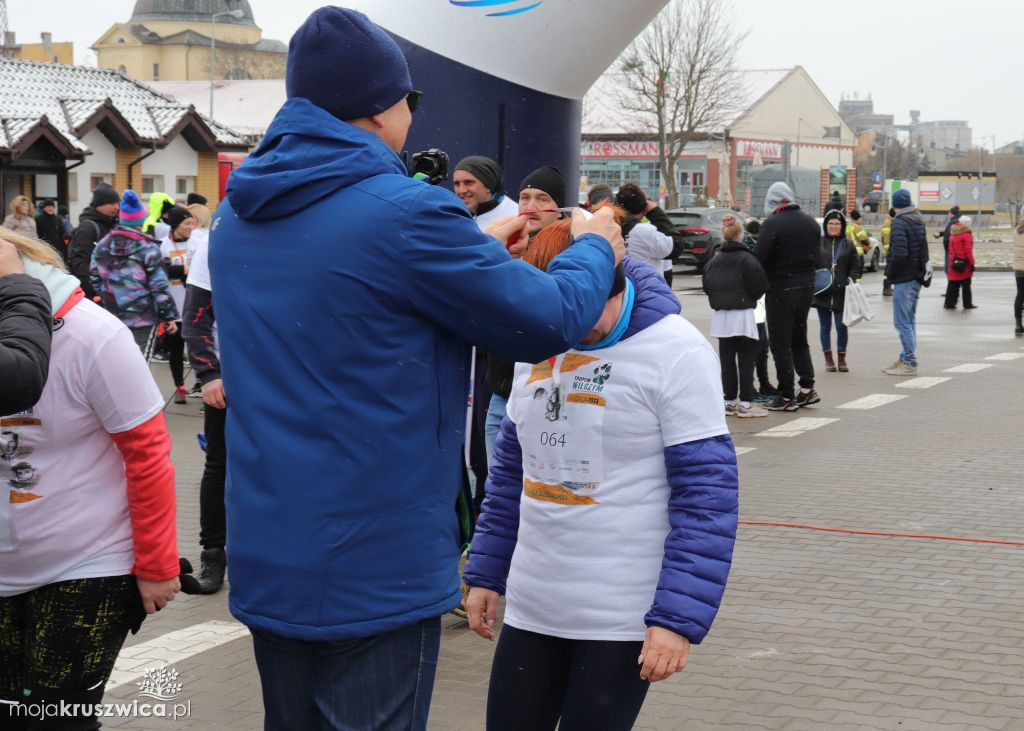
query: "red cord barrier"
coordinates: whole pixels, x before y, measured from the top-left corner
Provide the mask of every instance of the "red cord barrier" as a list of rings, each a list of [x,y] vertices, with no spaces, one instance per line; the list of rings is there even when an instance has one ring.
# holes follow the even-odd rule
[[[985,538],[936,535],[880,531],[859,530],[817,526],[808,524],[763,521],[739,521],[739,525],[763,526],[782,527],[860,535],[909,538],[941,540],[983,543],[1018,546],[1024,546],[1024,541],[1013,541]]]

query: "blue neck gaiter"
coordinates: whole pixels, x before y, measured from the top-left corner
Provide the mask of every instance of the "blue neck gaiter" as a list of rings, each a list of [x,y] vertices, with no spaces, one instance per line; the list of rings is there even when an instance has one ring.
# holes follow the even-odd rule
[[[574,346],[574,350],[589,351],[610,347],[618,342],[624,334],[628,326],[634,304],[635,292],[632,282],[627,277],[624,294],[622,310],[616,324],[606,337],[599,342],[592,344],[578,344]]]

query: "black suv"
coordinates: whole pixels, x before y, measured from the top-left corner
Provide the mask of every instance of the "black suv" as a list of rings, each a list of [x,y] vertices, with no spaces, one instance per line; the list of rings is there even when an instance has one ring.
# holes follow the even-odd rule
[[[723,219],[730,215],[734,216],[745,230],[747,221],[742,215],[727,208],[680,208],[667,211],[667,215],[683,236],[684,246],[683,252],[677,257],[676,262],[693,265],[700,271],[725,243],[722,234]],[[749,234],[745,234],[745,243],[751,246],[753,242]]]

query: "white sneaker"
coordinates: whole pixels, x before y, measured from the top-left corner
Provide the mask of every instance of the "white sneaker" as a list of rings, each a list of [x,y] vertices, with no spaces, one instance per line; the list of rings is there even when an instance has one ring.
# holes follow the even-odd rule
[[[740,404],[736,411],[736,415],[740,418],[747,418],[766,417],[769,413],[767,410],[756,404],[751,403],[750,405],[746,406]]]
[[[725,416],[733,416],[737,415],[738,405],[737,403],[726,401],[725,404]]]
[[[917,376],[917,365],[912,365],[901,360],[899,363],[883,371],[886,375],[897,376]]]

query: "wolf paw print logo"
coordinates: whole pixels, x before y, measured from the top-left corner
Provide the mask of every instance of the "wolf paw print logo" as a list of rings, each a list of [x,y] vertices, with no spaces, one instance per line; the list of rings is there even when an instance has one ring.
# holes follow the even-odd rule
[[[543,0],[448,0],[453,6],[468,8],[479,8],[494,9],[486,14],[489,17],[501,17],[517,15],[530,11],[543,4]]]
[[[605,364],[593,369],[594,377],[593,382],[597,385],[602,386],[610,377],[612,368],[610,364]]]

